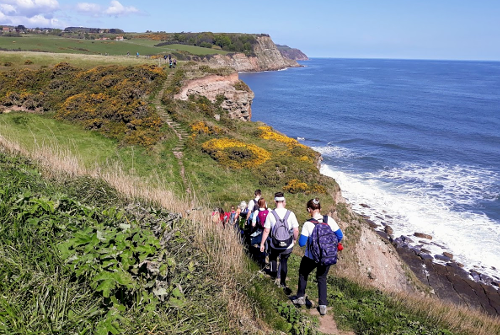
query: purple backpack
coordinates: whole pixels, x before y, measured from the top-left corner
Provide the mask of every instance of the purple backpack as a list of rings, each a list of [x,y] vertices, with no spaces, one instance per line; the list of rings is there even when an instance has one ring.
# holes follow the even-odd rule
[[[285,250],[292,244],[293,240],[293,233],[290,233],[290,229],[287,221],[289,216],[291,212],[288,209],[283,219],[280,219],[278,215],[274,209],[270,212],[275,216],[276,222],[272,230],[270,235],[271,247],[272,249],[281,250]]]
[[[323,224],[314,219],[308,220],[315,225],[309,240],[309,250],[311,258],[317,263],[323,266],[329,266],[337,263],[338,238],[327,222],[329,216],[323,216]]]

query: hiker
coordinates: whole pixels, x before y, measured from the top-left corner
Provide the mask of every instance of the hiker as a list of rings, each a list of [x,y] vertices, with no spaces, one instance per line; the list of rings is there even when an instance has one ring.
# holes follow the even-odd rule
[[[245,238],[245,242],[247,245],[251,245],[251,238],[250,236],[253,232],[252,225],[252,221],[254,214],[258,211],[259,207],[258,205],[258,201],[261,197],[261,191],[262,190],[258,189],[254,191],[254,199],[251,199],[248,203],[248,211],[246,217],[246,222],[244,228]]]
[[[240,205],[238,206],[236,219],[235,224],[235,226],[240,233],[241,235],[242,233],[243,235],[245,226],[247,213],[248,211],[247,203],[245,201],[241,201]]]
[[[257,211],[253,216],[252,223],[252,231],[250,245],[253,246],[253,257],[262,269],[265,267],[265,260],[267,248],[267,243],[268,242],[264,241],[265,247],[265,251],[260,251],[260,244],[262,240],[264,228],[265,221],[267,216],[269,212],[266,202],[264,198],[260,198],[258,201],[258,205],[259,207]]]
[[[167,55],[165,54],[163,58],[164,58],[165,63],[167,63]]]
[[[136,52],[136,56],[138,59],[139,55],[139,52]]]
[[[234,225],[236,221],[237,211],[236,213],[235,206],[233,205],[230,207],[229,218],[228,222],[230,226],[234,226]]]
[[[254,191],[254,199],[253,199],[248,202],[248,206],[249,210],[247,216],[247,220],[248,224],[251,224],[252,222],[253,216],[255,212],[259,210],[259,207],[258,202],[261,197],[261,191],[262,190],[258,189]]]
[[[130,55],[130,52],[128,50],[127,52],[127,57],[131,56]]]
[[[212,222],[215,224],[222,224],[223,228],[225,225],[225,214],[223,209],[219,207],[215,207],[212,213]]]
[[[169,68],[172,68],[172,64],[173,64],[171,59],[169,63]]]
[[[176,59],[173,59],[173,67],[175,68],[177,64],[177,63]]]
[[[287,267],[287,262],[293,248],[294,244],[298,237],[298,222],[295,214],[291,211],[286,209],[286,201],[282,192],[276,192],[275,197],[276,209],[272,210],[267,216],[264,226],[264,230],[260,247],[260,251],[264,253],[266,240],[270,235],[269,245],[270,253],[269,257],[270,265],[270,274],[273,279],[276,279],[278,270],[277,265],[277,259],[280,259],[280,281],[279,285],[284,289],[286,294],[292,293],[286,285]]]
[[[306,246],[305,253],[301,261],[299,269],[299,277],[297,294],[297,298],[292,301],[297,305],[304,305],[306,302],[305,295],[305,291],[309,274],[315,269],[318,288],[319,304],[319,313],[325,316],[327,308],[327,277],[330,266],[336,263],[337,259],[337,250],[341,250],[339,243],[343,237],[343,234],[335,220],[329,216],[322,216],[320,212],[321,206],[319,199],[315,198],[308,201],[306,206],[311,218],[304,223],[299,240],[300,247]],[[321,235],[321,239],[317,238]]]

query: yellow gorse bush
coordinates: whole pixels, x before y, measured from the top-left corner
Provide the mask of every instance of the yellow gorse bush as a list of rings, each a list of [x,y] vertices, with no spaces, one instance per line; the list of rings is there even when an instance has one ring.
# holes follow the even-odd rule
[[[325,187],[321,185],[317,184],[308,185],[308,184],[298,179],[291,179],[283,188],[284,191],[287,192],[294,194],[299,193],[312,194],[310,193],[319,194],[327,194],[327,191]]]
[[[211,125],[209,125],[203,121],[199,121],[192,124],[191,125],[191,131],[193,134],[193,136],[196,136],[196,134],[205,134],[209,135],[216,134],[220,134],[225,133],[223,129],[219,127]]]
[[[268,126],[262,126],[257,128],[261,131],[260,137],[267,140],[272,140],[280,142],[288,145],[290,148],[296,146],[307,148],[306,146],[300,143],[295,139],[289,137],[285,135],[280,134],[272,130],[272,127]]]
[[[214,159],[224,166],[237,169],[254,167],[262,164],[271,158],[271,154],[268,151],[253,144],[249,144],[233,139],[224,138],[222,139],[213,139],[203,143],[202,147],[203,151],[209,154]]]

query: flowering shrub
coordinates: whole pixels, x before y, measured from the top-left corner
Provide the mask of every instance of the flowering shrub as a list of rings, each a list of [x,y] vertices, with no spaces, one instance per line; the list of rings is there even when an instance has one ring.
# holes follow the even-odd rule
[[[309,190],[309,186],[305,183],[297,179],[291,179],[283,188],[284,191],[288,192],[293,194],[301,192],[305,192]]]
[[[198,121],[200,122],[193,123],[191,126],[191,130],[193,134],[193,136],[196,136],[196,134],[204,134],[208,135],[217,134],[221,134],[225,132],[222,128],[216,126],[210,125],[209,125],[203,121]]]
[[[107,136],[118,140],[125,144],[136,144],[146,146],[154,145],[160,138],[159,131],[163,123],[153,108],[148,105],[145,99],[157,85],[156,81],[165,79],[166,75],[161,67],[151,65],[129,66],[101,66],[86,70],[77,68],[63,61],[50,69],[31,70],[26,68],[0,73],[0,105],[25,107],[32,110],[55,111],[55,118],[75,121],[86,129],[96,130]]]
[[[242,168],[248,168],[260,165],[270,159],[271,155],[269,152],[264,149],[252,144],[247,144],[237,140],[224,138],[225,139],[213,139],[203,143],[202,147],[203,151],[209,154],[214,159],[224,166],[237,169]]]
[[[270,126],[262,126],[257,128],[261,131],[260,137],[267,140],[272,140],[287,144],[290,148],[296,145],[302,145],[296,140],[281,134],[274,132]]]
[[[308,184],[298,179],[291,179],[283,188],[284,191],[287,192],[294,194],[297,193],[303,193],[308,194],[312,193],[317,194],[327,194],[327,190],[324,186],[317,184],[308,185]]]

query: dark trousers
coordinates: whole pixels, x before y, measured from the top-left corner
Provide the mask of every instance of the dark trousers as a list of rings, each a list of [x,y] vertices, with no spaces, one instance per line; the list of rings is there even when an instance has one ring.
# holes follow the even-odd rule
[[[305,296],[305,292],[307,284],[308,277],[311,272],[315,269],[317,269],[316,273],[316,277],[318,285],[319,305],[327,305],[327,277],[330,266],[321,266],[309,258],[304,256],[301,261],[299,271],[299,277],[298,286],[297,297],[301,297]]]
[[[278,255],[280,259],[280,284],[286,287],[287,266],[287,262],[290,255],[292,251],[292,249],[281,250],[277,250],[270,247],[270,256],[269,254],[270,268],[271,276],[275,278],[277,277],[278,268],[277,263]]]

